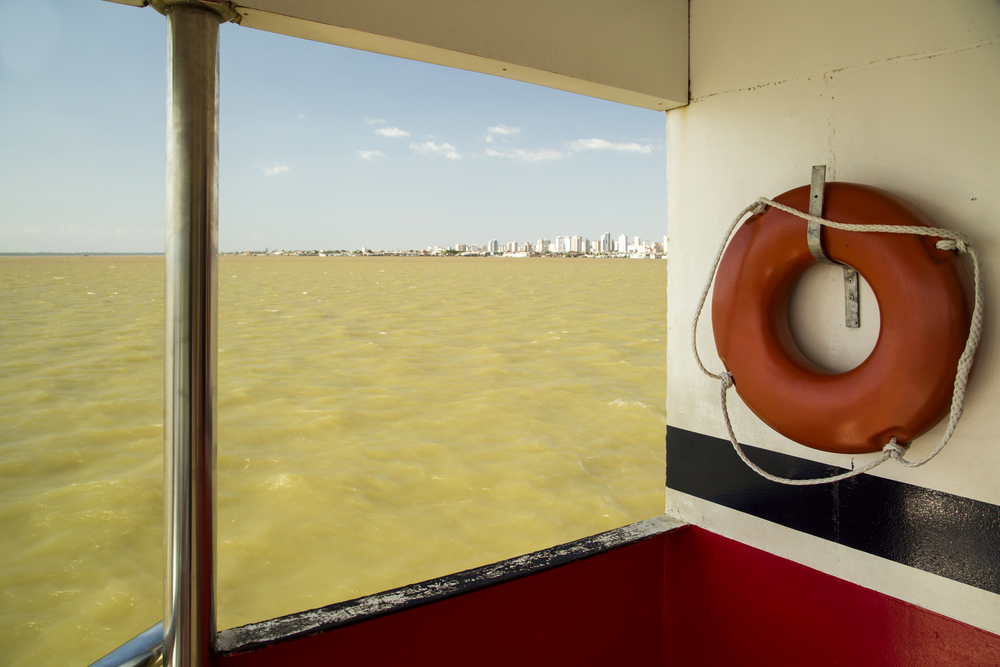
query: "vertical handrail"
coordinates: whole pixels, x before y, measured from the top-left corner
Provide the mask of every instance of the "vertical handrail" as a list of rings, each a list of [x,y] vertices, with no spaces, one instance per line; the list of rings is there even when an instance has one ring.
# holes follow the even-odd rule
[[[215,593],[215,545],[217,321],[218,197],[218,25],[238,17],[229,0],[112,0],[141,7],[149,4],[167,17],[167,90],[165,299],[164,486],[165,528],[164,569],[164,619],[92,665],[96,667],[143,667],[162,664],[166,667],[208,667],[216,646]]]
[[[167,0],[168,62],[167,66],[166,229],[164,468],[165,480],[164,663],[166,667],[203,667],[209,664],[216,642],[215,605],[215,543],[217,318],[218,134],[218,39],[220,15],[201,5]]]

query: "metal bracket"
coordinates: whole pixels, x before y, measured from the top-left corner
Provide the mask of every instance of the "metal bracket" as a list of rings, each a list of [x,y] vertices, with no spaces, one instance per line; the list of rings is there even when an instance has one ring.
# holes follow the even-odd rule
[[[229,0],[142,0],[143,6],[148,3],[158,12],[165,15],[170,7],[181,5],[193,6],[210,11],[217,15],[221,23],[233,22],[240,23],[242,16],[237,12],[233,3]],[[126,0],[126,4],[132,4],[139,0]],[[121,0],[111,0],[116,2]]]
[[[822,225],[809,220],[807,230],[807,241],[810,252],[817,261],[826,264],[843,267],[845,292],[845,323],[848,328],[860,328],[860,295],[858,274],[855,269],[832,260],[826,255],[822,247],[820,234]],[[812,167],[809,207],[809,214],[816,217],[822,217],[825,183],[826,165],[818,165]]]

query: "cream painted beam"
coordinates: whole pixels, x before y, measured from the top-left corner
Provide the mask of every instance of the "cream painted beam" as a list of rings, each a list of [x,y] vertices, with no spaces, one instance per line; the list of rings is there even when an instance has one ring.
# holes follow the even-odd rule
[[[504,77],[654,110],[665,110],[688,104],[688,1],[682,0],[247,0],[238,4],[241,25],[271,32]]]

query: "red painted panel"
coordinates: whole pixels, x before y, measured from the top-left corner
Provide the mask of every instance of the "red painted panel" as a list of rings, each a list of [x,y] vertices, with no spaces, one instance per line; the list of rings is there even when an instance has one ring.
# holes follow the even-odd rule
[[[554,665],[789,666],[835,666],[921,667],[935,665],[1000,666],[1000,637],[694,527],[687,527],[559,568],[433,604],[244,654],[218,659],[218,667],[253,667],[267,665]]]
[[[251,667],[269,665],[362,665],[509,666],[522,665],[651,665],[661,663],[662,571],[664,541],[658,536],[595,557],[490,588],[292,642],[281,643],[247,654],[237,655],[218,660],[219,667]]]
[[[697,528],[693,527],[669,534],[666,562],[668,600],[666,618],[669,665],[775,665],[912,667],[950,665],[995,667],[1000,664],[1000,637],[962,623]]]

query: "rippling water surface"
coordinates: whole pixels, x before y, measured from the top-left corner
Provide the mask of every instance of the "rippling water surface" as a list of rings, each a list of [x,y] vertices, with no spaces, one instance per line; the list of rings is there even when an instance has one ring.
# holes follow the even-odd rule
[[[346,258],[224,257],[220,259],[218,588],[220,629],[384,590],[546,547],[662,513],[665,415],[665,261],[453,258]],[[86,665],[162,618],[162,258],[143,257],[0,258],[3,317],[0,332],[0,498],[0,665]]]

